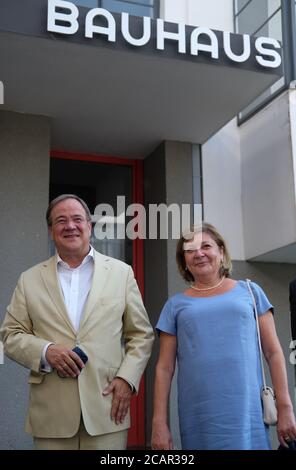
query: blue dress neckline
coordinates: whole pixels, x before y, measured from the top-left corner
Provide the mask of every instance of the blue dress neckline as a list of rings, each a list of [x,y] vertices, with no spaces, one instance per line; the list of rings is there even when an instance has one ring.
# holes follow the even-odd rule
[[[198,297],[190,296],[184,293],[182,293],[176,294],[191,299],[206,299],[223,296],[229,293],[233,293],[232,292],[245,281],[237,280],[235,285],[232,288],[225,292],[220,294],[216,294],[205,297]]]

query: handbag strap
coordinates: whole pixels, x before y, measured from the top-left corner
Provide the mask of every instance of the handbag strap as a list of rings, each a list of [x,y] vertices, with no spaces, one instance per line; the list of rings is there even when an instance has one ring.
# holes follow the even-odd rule
[[[263,388],[266,389],[266,379],[263,361],[263,357],[262,350],[260,335],[260,330],[258,317],[258,313],[257,306],[252,287],[251,286],[251,281],[248,279],[246,279],[247,286],[252,298],[255,313],[256,321],[257,333],[259,349],[260,357],[261,368],[263,383]]]

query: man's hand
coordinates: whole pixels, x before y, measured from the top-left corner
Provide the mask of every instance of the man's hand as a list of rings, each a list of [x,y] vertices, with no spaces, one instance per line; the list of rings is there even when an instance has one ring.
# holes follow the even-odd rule
[[[103,391],[103,395],[106,396],[113,392],[113,397],[111,411],[110,415],[112,420],[115,420],[115,423],[118,424],[122,423],[129,409],[131,397],[133,392],[130,385],[123,379],[119,377],[115,377],[112,381],[110,385]]]
[[[66,348],[67,347],[51,344],[47,349],[45,356],[49,364],[57,371],[60,376],[65,378],[70,377],[75,378],[80,374],[81,370],[84,366],[83,362],[77,354],[70,349]]]

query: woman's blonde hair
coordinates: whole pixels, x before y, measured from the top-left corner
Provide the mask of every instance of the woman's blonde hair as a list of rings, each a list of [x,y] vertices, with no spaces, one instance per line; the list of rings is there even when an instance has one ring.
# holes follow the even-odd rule
[[[229,277],[231,273],[232,268],[232,264],[230,254],[226,242],[222,236],[213,225],[204,222],[197,226],[192,226],[189,232],[182,235],[177,244],[176,253],[176,259],[179,271],[184,280],[188,282],[193,282],[194,279],[190,271],[187,269],[185,260],[183,244],[193,239],[195,234],[200,233],[207,233],[215,241],[219,248],[223,248],[223,260],[221,264],[220,273],[221,276]]]

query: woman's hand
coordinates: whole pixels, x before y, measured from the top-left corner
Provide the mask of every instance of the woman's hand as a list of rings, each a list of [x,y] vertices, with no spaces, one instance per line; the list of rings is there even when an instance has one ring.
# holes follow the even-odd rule
[[[152,449],[155,450],[173,450],[173,443],[171,434],[168,427],[166,423],[160,423],[158,424],[153,424],[152,432],[151,445]]]
[[[296,426],[295,417],[291,406],[283,406],[278,408],[278,420],[277,429],[278,439],[281,445],[288,448],[287,442],[291,441],[296,440]]]

